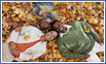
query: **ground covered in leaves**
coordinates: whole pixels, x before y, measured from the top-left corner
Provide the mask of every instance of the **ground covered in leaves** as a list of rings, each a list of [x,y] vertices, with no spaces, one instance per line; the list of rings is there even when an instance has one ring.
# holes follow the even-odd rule
[[[104,5],[101,1],[101,3],[90,3],[92,2],[84,3],[77,3],[79,2],[75,3],[26,3],[22,2],[24,3],[3,3],[2,8],[3,10],[2,11],[3,27],[3,42],[6,42],[7,39],[10,34],[11,31],[17,27],[22,25],[29,24],[27,25],[32,25],[37,27],[37,25],[41,20],[46,18],[49,21],[56,19],[57,20],[60,22],[68,24],[69,23],[73,21],[79,20],[81,21],[85,20],[92,25],[96,32],[98,33],[100,41],[103,43],[104,39],[104,30],[103,32],[104,28],[103,29],[104,25],[103,23],[104,19]],[[33,61],[60,61],[62,62],[67,61],[65,62],[73,61],[71,62],[80,61],[85,61],[84,59],[88,57],[88,56],[81,58],[64,58],[60,53],[58,49],[58,47],[56,43],[56,39],[52,41],[50,41],[48,42],[47,47],[48,49],[46,53],[42,56],[34,60],[30,60]],[[98,56],[102,59],[103,59],[103,52],[99,52]],[[45,31],[43,32],[49,32],[47,31],[49,30]]]

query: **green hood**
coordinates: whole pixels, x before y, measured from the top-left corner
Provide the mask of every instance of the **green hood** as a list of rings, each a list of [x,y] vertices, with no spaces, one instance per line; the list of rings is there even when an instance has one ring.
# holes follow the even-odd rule
[[[59,37],[58,41],[59,49],[62,55],[67,58],[75,58],[83,56],[88,54],[92,49],[95,43],[95,38],[93,38],[97,36],[92,36],[96,34],[93,34],[92,30],[90,30],[91,28],[91,26],[86,28],[89,28],[89,31],[87,32],[84,31],[84,26],[86,26],[85,23],[77,21],[75,22],[74,22],[70,25],[72,26],[69,30],[65,35],[62,36],[64,37]]]

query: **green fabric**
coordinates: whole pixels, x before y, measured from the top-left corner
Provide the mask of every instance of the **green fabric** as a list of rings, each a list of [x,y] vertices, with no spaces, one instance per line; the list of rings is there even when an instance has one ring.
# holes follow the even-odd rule
[[[92,34],[93,33],[90,29],[89,32],[84,32],[83,27],[86,26],[84,23],[77,21],[75,23],[74,21],[71,25],[72,27],[68,30],[70,31],[66,33],[68,34],[63,35],[63,37],[59,37],[58,41],[59,49],[61,53],[64,57],[70,58],[74,58],[83,56],[87,54],[88,54],[88,53],[93,47],[95,43],[95,39]],[[71,50],[76,51],[78,52],[70,52]],[[91,28],[90,26],[89,28]]]

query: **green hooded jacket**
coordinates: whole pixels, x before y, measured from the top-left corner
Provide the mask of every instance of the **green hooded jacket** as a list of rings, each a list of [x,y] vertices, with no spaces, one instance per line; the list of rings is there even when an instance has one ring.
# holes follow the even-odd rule
[[[62,36],[64,37],[59,37],[58,42],[60,52],[64,57],[69,58],[76,58],[87,55],[92,49],[94,45],[96,40],[97,40],[97,35],[93,29],[92,30],[92,26],[91,26],[86,22],[81,22],[77,21],[75,22],[74,22],[70,25],[72,26],[67,33]],[[85,31],[86,28],[87,31]]]

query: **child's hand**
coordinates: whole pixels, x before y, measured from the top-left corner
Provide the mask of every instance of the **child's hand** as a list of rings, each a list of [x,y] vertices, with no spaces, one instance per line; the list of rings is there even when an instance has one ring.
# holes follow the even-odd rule
[[[51,31],[45,34],[45,39],[48,40],[52,40],[58,36],[56,35],[58,35],[56,31]]]

